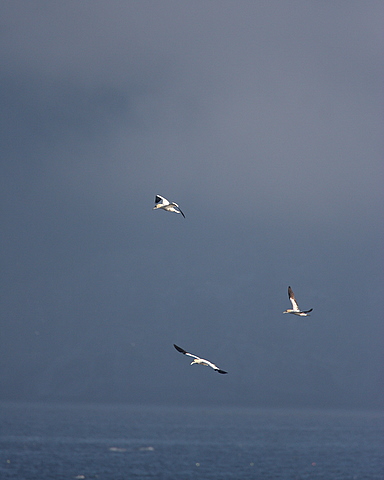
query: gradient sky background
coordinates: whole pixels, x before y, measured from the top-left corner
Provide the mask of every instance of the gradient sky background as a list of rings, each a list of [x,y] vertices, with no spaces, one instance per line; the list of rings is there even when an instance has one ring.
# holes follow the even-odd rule
[[[380,1],[259,1],[78,1],[54,2],[4,1],[0,3],[1,121],[2,282],[0,379],[2,400],[34,400],[315,407],[382,408],[384,399],[383,329],[383,152],[384,4]],[[174,350],[173,343],[211,360],[230,373],[225,376],[199,366],[189,366],[189,359]],[[292,285],[301,307],[315,309],[308,319],[281,314],[288,306],[287,286]],[[155,193],[178,202],[187,217],[152,210]]]

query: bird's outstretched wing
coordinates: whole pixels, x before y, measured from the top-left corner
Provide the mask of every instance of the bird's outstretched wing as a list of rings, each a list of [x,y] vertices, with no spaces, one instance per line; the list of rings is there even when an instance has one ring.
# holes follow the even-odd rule
[[[199,357],[188,352],[183,349],[175,344],[173,344],[176,350],[185,355],[189,356],[193,358],[199,359],[201,357]]]
[[[166,198],[160,195],[156,195],[155,198],[155,203],[157,204],[159,203],[163,205],[169,205],[170,203]]]
[[[219,373],[223,374],[227,374],[227,372],[223,370],[222,370],[214,364],[211,362],[204,359],[201,359],[206,362],[208,366],[212,367],[211,368]]]
[[[298,311],[300,310],[293,291],[291,287],[289,285],[288,290],[288,295],[292,305],[293,309],[294,310]]]
[[[178,206],[175,202],[174,204],[177,208],[184,218],[185,218],[185,215],[179,206],[179,204]]]

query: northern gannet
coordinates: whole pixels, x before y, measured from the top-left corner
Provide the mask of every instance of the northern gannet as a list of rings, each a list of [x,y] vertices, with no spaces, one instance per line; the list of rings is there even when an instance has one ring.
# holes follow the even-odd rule
[[[288,295],[293,307],[292,309],[288,309],[283,312],[284,313],[288,313],[300,316],[310,316],[307,314],[313,310],[312,308],[309,310],[305,311],[301,311],[295,298],[294,293],[291,287],[289,285],[288,290]]]
[[[184,214],[178,205],[174,202],[170,202],[165,198],[159,195],[155,195],[155,205],[152,209],[163,209],[167,211],[175,213],[180,214],[185,218]]]
[[[207,360],[201,358],[186,351],[180,347],[174,344],[175,349],[181,353],[191,357],[195,359],[191,362],[191,365],[196,364],[198,364],[210,367],[216,371],[221,374],[227,374],[227,372],[220,369],[214,364],[211,362]]]

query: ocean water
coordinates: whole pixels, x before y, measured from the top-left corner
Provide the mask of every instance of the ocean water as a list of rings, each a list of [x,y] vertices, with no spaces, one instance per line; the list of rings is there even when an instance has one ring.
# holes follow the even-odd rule
[[[0,404],[1,423],[0,438],[0,479],[36,480],[57,479],[89,479],[112,480],[150,479],[165,480],[224,480],[229,479],[280,480],[384,480],[384,413],[233,408],[199,408],[98,405]]]

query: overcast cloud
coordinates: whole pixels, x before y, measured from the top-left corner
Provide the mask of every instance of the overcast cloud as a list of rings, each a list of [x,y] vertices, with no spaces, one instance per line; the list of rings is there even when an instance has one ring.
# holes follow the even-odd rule
[[[86,1],[78,2],[12,1],[0,3],[2,215],[1,398],[22,400],[109,401],[152,403],[215,403],[219,404],[382,408],[384,397],[382,298],[383,284],[383,3],[379,1],[301,2],[158,1]],[[210,359],[229,372],[226,377],[194,365],[174,350],[172,343]],[[300,318],[281,314],[288,306],[287,286],[292,285],[301,307],[314,309],[310,317]],[[155,193],[178,202],[187,217],[152,210]]]

